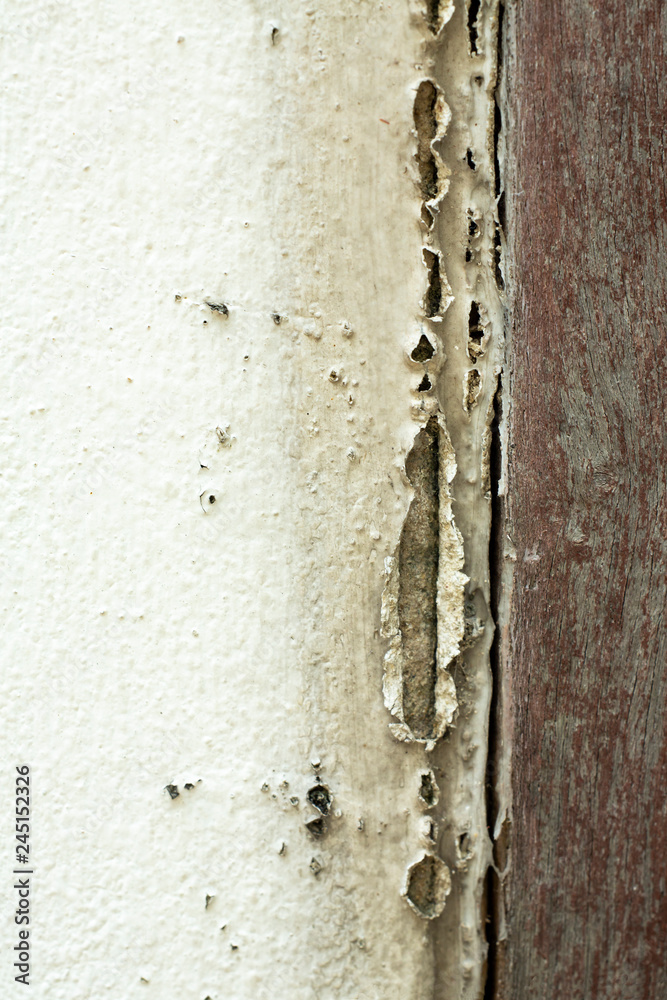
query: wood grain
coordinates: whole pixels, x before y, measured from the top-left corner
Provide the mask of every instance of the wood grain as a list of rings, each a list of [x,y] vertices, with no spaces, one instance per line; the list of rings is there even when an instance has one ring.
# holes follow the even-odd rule
[[[555,3],[525,1],[507,5],[503,66],[508,89],[503,125],[507,143],[505,226],[509,242],[511,325],[506,520],[516,554],[508,629],[510,654],[503,668],[513,716],[513,795],[512,862],[508,901],[509,932],[496,995],[516,1000],[552,997],[646,1000],[667,996],[667,706],[665,612],[667,431],[666,404],[667,213],[665,143],[667,5],[651,0],[565,0]]]

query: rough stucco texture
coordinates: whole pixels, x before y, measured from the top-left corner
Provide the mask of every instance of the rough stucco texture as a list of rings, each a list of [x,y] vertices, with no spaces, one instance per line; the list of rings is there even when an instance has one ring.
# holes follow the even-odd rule
[[[415,435],[418,373],[407,360],[417,341],[425,272],[420,250],[418,177],[411,130],[423,29],[406,4],[387,5],[211,2],[9,4],[5,12],[3,166],[12,209],[5,216],[2,465],[4,667],[0,700],[3,772],[3,955],[14,942],[11,878],[13,765],[33,766],[33,997],[54,1000],[137,997],[254,1000],[375,1000],[430,997],[433,962],[425,923],[399,895],[408,866],[420,855],[418,791],[424,751],[392,740],[381,692],[382,644],[378,634],[383,561],[395,550],[411,494],[401,466]],[[319,813],[307,799],[317,762],[334,799],[316,838],[304,825]],[[2,996],[21,995],[7,961],[0,970]]]

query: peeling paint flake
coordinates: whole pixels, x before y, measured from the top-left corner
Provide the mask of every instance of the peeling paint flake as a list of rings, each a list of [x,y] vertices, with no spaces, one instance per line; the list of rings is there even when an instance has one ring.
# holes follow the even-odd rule
[[[426,853],[408,869],[404,894],[411,908],[421,917],[428,920],[436,919],[443,911],[447,897],[451,890],[451,873],[444,861],[435,855]]]
[[[389,641],[385,662],[383,689],[386,707],[399,722],[390,724],[390,729],[397,740],[422,743],[431,751],[453,722],[457,708],[456,688],[448,668],[460,649],[465,627],[464,594],[467,578],[463,572],[463,541],[453,519],[450,485],[456,471],[456,461],[443,418],[439,415],[431,418],[418,433],[406,461],[406,472],[414,491],[396,554],[387,561],[387,581],[383,596],[382,616],[383,634]]]

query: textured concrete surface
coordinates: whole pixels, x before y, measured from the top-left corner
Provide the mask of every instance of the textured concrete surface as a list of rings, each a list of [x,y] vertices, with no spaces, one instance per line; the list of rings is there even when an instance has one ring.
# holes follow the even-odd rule
[[[491,278],[494,230],[489,95],[493,92],[495,3],[482,5],[479,51],[470,51],[463,4],[238,2],[75,3],[9,4],[4,31],[3,167],[6,179],[2,431],[4,673],[0,698],[5,876],[0,887],[3,956],[15,943],[12,882],[14,766],[32,766],[32,995],[40,1000],[184,998],[222,1000],[432,1000],[435,991],[476,996],[485,949],[481,895],[488,856],[483,785],[489,692],[487,431],[493,415],[499,311]],[[438,594],[437,643],[455,656],[464,627],[470,649],[446,682],[456,683],[462,723],[438,753],[393,738],[382,692],[381,595],[413,494],[404,464],[420,428],[438,412],[454,441],[437,513],[451,538],[458,591]],[[7,960],[0,969],[1,995],[23,996]],[[435,47],[435,33],[452,22],[449,46]],[[462,621],[462,569],[471,580]],[[471,301],[481,304],[477,327],[470,326]],[[465,157],[475,147],[476,174]],[[424,774],[435,786],[424,799]]]
[[[336,8],[292,3],[164,2],[148,7],[128,3],[10,4],[5,24],[3,162],[10,205],[5,216],[3,397],[4,669],[2,685],[3,834],[2,955],[13,942],[11,875],[14,765],[33,767],[33,996],[53,1000],[104,997],[365,1000],[430,996],[433,960],[425,923],[400,896],[406,870],[421,851],[419,787],[424,751],[394,742],[381,692],[383,646],[378,636],[384,559],[395,550],[410,496],[402,465],[417,429],[419,371],[408,355],[418,341],[423,282],[412,118],[424,24],[405,4],[371,7],[348,0]],[[323,837],[314,837],[304,824],[320,814],[307,800],[316,762],[333,798]],[[2,996],[20,995],[6,958],[0,973]]]

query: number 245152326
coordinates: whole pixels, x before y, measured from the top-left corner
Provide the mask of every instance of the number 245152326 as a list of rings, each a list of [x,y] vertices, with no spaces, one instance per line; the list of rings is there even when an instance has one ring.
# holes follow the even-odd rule
[[[28,764],[16,768],[17,773],[16,782],[16,858],[18,863],[27,864],[30,852],[29,836],[30,832],[30,770]]]

